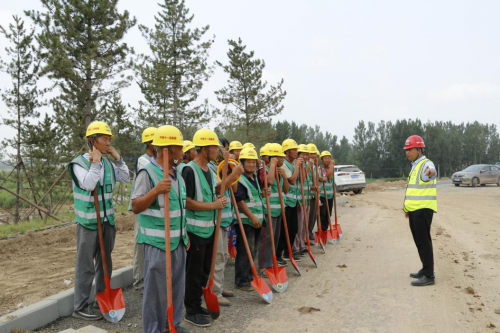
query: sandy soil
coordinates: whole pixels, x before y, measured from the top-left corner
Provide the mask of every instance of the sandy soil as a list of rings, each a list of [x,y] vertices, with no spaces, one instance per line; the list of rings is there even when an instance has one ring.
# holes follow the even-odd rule
[[[299,278],[289,266],[288,271],[290,286],[284,294],[274,294],[273,305],[264,305],[255,292],[245,293],[237,290],[231,307],[222,309],[221,317],[209,329],[200,329],[184,324],[193,332],[445,332],[500,332],[500,212],[497,207],[500,200],[500,187],[473,188],[457,188],[447,185],[439,186],[439,212],[434,218],[433,229],[436,269],[436,285],[422,288],[411,287],[408,273],[419,269],[420,262],[406,221],[401,210],[404,189],[399,185],[389,184],[356,196],[349,196],[349,204],[340,210],[340,220],[345,236],[338,245],[328,245],[326,254],[322,254],[319,249],[313,248],[319,267],[315,269],[307,257],[300,264],[303,274]],[[13,243],[0,243],[1,265],[8,268],[7,274],[2,268],[2,307],[5,300],[14,305],[23,296],[23,302],[43,296],[40,291],[54,292],[68,287],[63,284],[64,279],[72,278],[74,255],[74,241],[57,243],[58,237],[74,238],[73,227],[66,231],[56,231],[62,235],[42,242],[28,236]],[[141,332],[140,293],[130,289],[125,291],[128,311],[120,324],[113,326],[102,321],[93,324],[115,332]],[[115,262],[130,263],[131,230],[117,234],[124,244],[114,251]],[[67,317],[45,328],[41,332],[56,332],[69,327],[80,327],[88,324]],[[232,289],[234,273],[231,264],[226,271],[226,286]],[[48,289],[40,287],[55,279],[57,286]],[[38,252],[37,259],[28,263],[28,253]],[[7,249],[11,246],[17,250],[16,255]],[[28,296],[28,292],[36,291],[35,296]]]
[[[76,226],[72,225],[52,230],[30,233],[16,238],[0,241],[0,301],[0,315],[13,311],[20,307],[26,306],[43,298],[72,287],[74,282],[74,266],[76,255]],[[113,255],[113,264],[115,269],[131,265],[133,248],[133,216],[129,213],[118,216],[117,233]]]

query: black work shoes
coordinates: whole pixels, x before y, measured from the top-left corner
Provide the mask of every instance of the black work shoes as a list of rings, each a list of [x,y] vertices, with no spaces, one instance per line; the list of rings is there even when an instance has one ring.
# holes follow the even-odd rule
[[[424,286],[433,285],[435,284],[435,280],[434,277],[428,277],[424,275],[418,279],[411,282],[412,287],[413,286]]]
[[[412,278],[419,279],[425,275],[420,271],[416,273],[410,273],[410,275],[408,275]]]

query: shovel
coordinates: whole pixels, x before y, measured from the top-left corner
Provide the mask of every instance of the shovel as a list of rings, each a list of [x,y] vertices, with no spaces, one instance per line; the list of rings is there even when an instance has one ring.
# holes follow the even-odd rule
[[[273,266],[272,268],[265,268],[270,283],[273,290],[279,293],[283,293],[287,288],[288,284],[288,280],[285,267],[278,267],[275,248],[273,227],[272,222],[271,209],[269,196],[266,196],[267,214],[269,229],[271,243]],[[264,166],[263,170],[264,176],[264,188],[267,192],[268,187],[266,167]]]
[[[228,252],[231,258],[235,259],[236,257],[237,252],[234,243],[233,227],[230,227],[229,232],[230,232],[228,248]]]
[[[170,239],[170,226],[169,203],[169,193],[164,193],[164,219],[165,241],[165,249],[166,271],[167,303],[167,316],[168,320],[169,332],[176,333],[173,321],[173,311],[172,288],[172,273],[171,262]],[[163,155],[162,153],[163,161],[163,178],[168,180],[169,174],[169,163],[168,148],[163,148]]]
[[[105,290],[97,294],[96,297],[100,310],[106,320],[112,323],[116,323],[120,321],[125,313],[125,304],[121,288],[115,289],[111,289],[107,263],[105,252],[100,213],[98,194],[96,188],[93,192],[97,221],[97,228],[104,276],[105,286]]]
[[[231,198],[235,211],[241,234],[241,235],[252,271],[254,279],[250,283],[265,302],[271,304],[273,296],[272,292],[262,277],[258,276],[251,253],[249,247],[248,243],[241,219],[238,207],[237,205],[232,187],[230,186]]]
[[[306,204],[305,206],[304,187],[303,185],[304,181],[304,177],[305,173],[303,168],[301,165],[300,170],[300,183],[302,198],[302,205],[304,209],[303,213],[305,226],[305,230],[308,231],[308,214],[306,214],[305,210]],[[309,255],[315,266],[317,267],[317,264],[311,250],[310,244],[310,240],[308,236],[308,234],[306,238],[307,250]]]
[[[320,209],[319,188],[319,179],[318,164],[316,160],[315,168],[316,166],[315,174],[313,171],[313,180],[316,186],[316,196],[315,201],[317,209],[318,214],[317,215],[317,229],[316,236],[324,253],[325,253],[325,247],[324,245],[327,241],[327,231],[323,231],[321,226]]]
[[[338,237],[338,239],[339,241],[342,237],[342,230],[340,224],[338,224],[337,210],[336,197],[336,189],[335,176],[335,172],[333,175],[333,198],[334,208],[335,220],[335,224],[334,228],[336,229]]]
[[[301,273],[299,267],[293,257],[292,253],[292,249],[289,236],[285,211],[281,188],[278,171],[276,169],[276,175],[275,175],[277,183],[279,197],[282,215],[282,219],[285,232],[286,239],[288,250],[290,261],[292,265],[299,275],[300,277]]]
[[[205,302],[212,318],[217,319],[220,314],[219,303],[218,305],[217,295],[213,292],[214,274],[217,254],[218,240],[220,232],[222,212],[222,209],[219,209],[218,212],[216,225],[214,239],[212,254],[211,265],[208,283],[207,287],[201,287],[204,295]],[[223,173],[222,184],[226,181],[228,160],[228,156],[226,153],[225,162],[223,168]],[[220,193],[224,194],[225,190],[224,186],[222,185]]]

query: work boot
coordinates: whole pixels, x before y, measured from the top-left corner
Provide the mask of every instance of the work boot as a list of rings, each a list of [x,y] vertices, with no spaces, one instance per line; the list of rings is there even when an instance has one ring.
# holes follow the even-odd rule
[[[217,300],[219,305],[222,306],[230,306],[231,304],[231,303],[228,299],[221,295],[219,295],[218,297],[217,295]]]
[[[424,275],[420,278],[420,279],[412,281],[411,284],[413,286],[422,286],[433,285],[435,284],[435,280],[434,277],[428,277]]]
[[[101,319],[102,319],[102,314],[96,311],[89,305],[86,306],[86,307],[80,310],[76,311],[73,312],[72,317],[78,318],[90,321],[95,321]]]
[[[234,297],[234,293],[231,291],[227,290],[223,290],[222,292],[222,296],[227,297],[225,298],[230,297]]]
[[[287,266],[287,262],[282,258],[278,258],[277,261],[278,267],[285,267]]]
[[[189,330],[188,329],[181,326],[177,326],[179,327],[175,327],[177,333],[189,333]],[[163,333],[170,333],[169,328],[165,328],[163,331]]]
[[[193,325],[200,327],[207,327],[211,325],[211,323],[210,319],[206,316],[200,313],[192,314],[187,314],[186,312],[185,318],[186,322],[190,323]]]
[[[423,272],[421,270],[416,273],[410,273],[410,277],[412,278],[419,279],[424,276]]]

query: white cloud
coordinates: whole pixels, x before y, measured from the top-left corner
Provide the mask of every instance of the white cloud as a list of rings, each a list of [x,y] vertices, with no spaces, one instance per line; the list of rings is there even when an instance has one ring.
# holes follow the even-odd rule
[[[489,100],[496,99],[494,100],[500,99],[500,84],[486,83],[456,83],[458,84],[453,84],[433,95],[434,98],[443,102],[453,103],[470,101]]]

